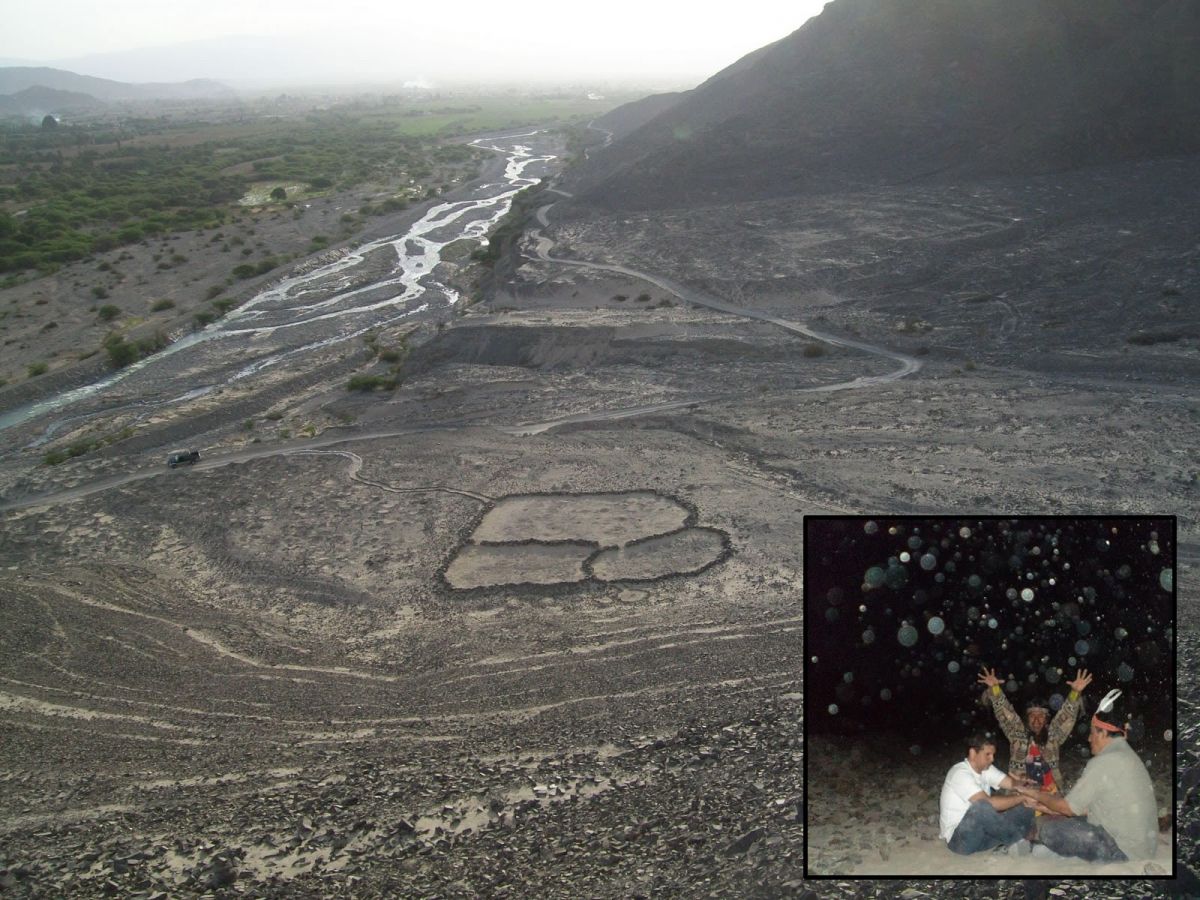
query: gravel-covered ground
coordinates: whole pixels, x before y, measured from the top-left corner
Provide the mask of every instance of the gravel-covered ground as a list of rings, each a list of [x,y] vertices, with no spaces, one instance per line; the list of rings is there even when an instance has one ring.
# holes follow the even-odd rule
[[[1190,793],[1200,781],[1194,581],[1197,561],[1197,339],[1128,342],[1140,330],[1194,327],[1198,258],[1180,163],[1102,173],[1110,202],[1101,210],[1087,191],[1062,200],[1051,179],[1021,187],[969,186],[890,206],[863,195],[818,207],[710,208],[705,224],[658,230],[577,215],[553,234],[573,255],[624,261],[827,330],[920,355],[922,370],[901,380],[825,394],[804,389],[889,370],[888,361],[844,347],[805,352],[807,341],[765,325],[686,307],[623,276],[529,262],[494,306],[409,331],[403,385],[392,393],[348,394],[347,375],[370,365],[360,344],[332,346],[289,365],[145,416],[114,405],[83,422],[64,421],[54,440],[133,429],[127,438],[56,466],[43,466],[45,421],[0,433],[0,505],[77,486],[77,494],[0,512],[0,886],[13,896],[479,896],[681,896],[1130,897],[1196,894],[1200,831]],[[806,879],[804,875],[801,536],[806,513],[944,511],[1179,515],[1178,877],[1174,882]],[[728,554],[702,572],[645,580],[452,589],[441,576],[490,504],[514,495],[628,492],[669,496],[730,542]],[[953,243],[928,218],[981,220],[975,202],[990,204],[986,222],[1043,210],[1030,225]],[[845,240],[803,253],[797,232],[837,226]],[[196,468],[167,471],[162,459],[179,445],[203,450]],[[1160,200],[1174,226],[1146,238]],[[627,419],[621,409],[688,401]],[[873,828],[899,828],[883,807]]]

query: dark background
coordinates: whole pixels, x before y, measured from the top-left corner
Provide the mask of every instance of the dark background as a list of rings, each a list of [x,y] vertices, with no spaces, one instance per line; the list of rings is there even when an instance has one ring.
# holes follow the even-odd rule
[[[981,699],[985,686],[976,681],[983,666],[995,669],[1013,706],[1022,714],[1026,703],[1036,698],[1056,712],[1079,668],[1094,675],[1075,729],[1084,736],[1096,704],[1112,687],[1123,690],[1112,715],[1131,722],[1130,742],[1173,738],[1175,521],[1169,518],[808,518],[805,529],[805,724],[809,732],[853,734],[886,733],[904,735],[927,745],[931,739],[959,742],[973,731],[998,731],[994,713]]]

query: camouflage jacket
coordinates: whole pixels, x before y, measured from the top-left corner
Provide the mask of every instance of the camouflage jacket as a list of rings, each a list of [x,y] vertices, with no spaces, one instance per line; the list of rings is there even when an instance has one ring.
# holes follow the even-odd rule
[[[1026,725],[1002,691],[998,693],[989,689],[987,693],[1000,727],[1010,742],[1010,755],[1008,769],[1009,775],[1025,775],[1025,759],[1033,739]],[[1060,793],[1065,793],[1065,786],[1059,766],[1060,748],[1069,736],[1077,718],[1080,707],[1080,697],[1073,689],[1048,726],[1046,741],[1038,745],[1041,753],[1052,770],[1055,783]]]

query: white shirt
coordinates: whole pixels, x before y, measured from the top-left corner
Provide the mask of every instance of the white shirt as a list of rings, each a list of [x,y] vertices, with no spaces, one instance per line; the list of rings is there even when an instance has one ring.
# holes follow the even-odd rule
[[[970,797],[981,791],[990,796],[993,789],[999,787],[1006,775],[992,764],[979,774],[971,766],[968,760],[964,760],[949,769],[943,785],[940,798],[940,837],[948,842],[959,824],[970,808]]]

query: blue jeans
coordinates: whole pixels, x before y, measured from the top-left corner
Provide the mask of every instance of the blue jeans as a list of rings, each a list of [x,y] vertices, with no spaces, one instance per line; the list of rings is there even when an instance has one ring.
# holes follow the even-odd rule
[[[1127,857],[1104,827],[1090,824],[1082,817],[1065,817],[1044,820],[1040,823],[1038,840],[1058,855],[1079,857],[1090,862],[1127,861]]]
[[[1023,806],[1016,806],[1000,813],[987,801],[972,802],[970,808],[955,830],[947,845],[952,852],[965,855],[1003,845],[1013,844],[1025,837],[1034,819],[1033,810]]]

